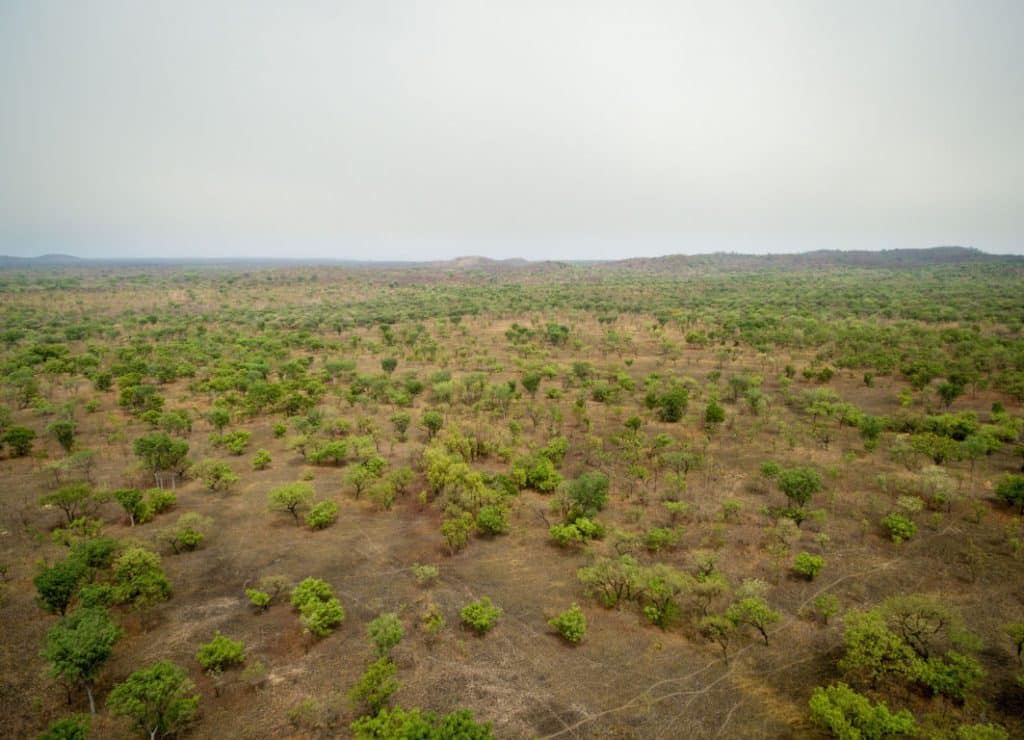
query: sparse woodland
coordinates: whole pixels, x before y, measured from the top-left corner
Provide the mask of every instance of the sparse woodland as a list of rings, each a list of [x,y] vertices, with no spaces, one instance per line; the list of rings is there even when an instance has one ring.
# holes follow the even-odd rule
[[[401,267],[88,265],[0,270],[0,677],[0,737],[410,737],[459,738],[910,737],[981,739],[1024,737],[1024,262],[941,253],[883,264],[718,257],[595,265],[462,263]]]

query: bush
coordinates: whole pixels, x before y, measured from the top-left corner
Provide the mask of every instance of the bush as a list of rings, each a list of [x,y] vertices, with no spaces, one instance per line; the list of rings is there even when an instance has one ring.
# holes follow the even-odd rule
[[[239,476],[233,472],[230,466],[221,461],[213,460],[204,460],[191,467],[191,474],[200,480],[211,491],[227,491],[239,480]]]
[[[996,486],[995,491],[996,495],[1009,505],[1019,507],[1022,513],[1024,513],[1024,475],[1012,474],[1007,474],[1000,479]]]
[[[800,552],[795,559],[792,568],[794,574],[807,580],[812,580],[818,575],[825,564],[824,558],[810,554],[806,552]]]
[[[378,657],[382,658],[388,656],[393,648],[398,645],[405,635],[401,622],[394,613],[387,613],[380,616],[369,623],[367,630]]]
[[[356,740],[408,739],[415,738],[425,740],[495,740],[489,723],[476,723],[470,710],[458,710],[439,718],[432,712],[421,713],[418,709],[407,711],[397,708],[392,710],[382,709],[374,716],[369,716],[358,719],[349,726]]]
[[[492,604],[488,597],[483,597],[479,600],[471,603],[462,609],[460,613],[463,624],[473,630],[479,635],[485,634],[493,628],[502,613],[500,608]]]
[[[357,682],[350,691],[349,696],[352,701],[363,705],[369,710],[368,714],[375,714],[383,708],[392,694],[399,688],[399,683],[395,680],[396,666],[389,658],[381,658],[370,664]]]
[[[476,524],[478,529],[482,532],[491,535],[495,535],[502,534],[508,531],[509,525],[507,519],[507,513],[504,507],[497,505],[489,505],[481,508],[477,516]]]
[[[439,570],[437,566],[431,565],[426,565],[414,564],[412,567],[412,572],[418,584],[422,586],[427,586],[432,584],[439,578]]]
[[[260,471],[266,469],[271,464],[272,460],[268,451],[264,449],[260,449],[255,454],[252,463],[253,469]]]
[[[587,624],[586,618],[582,610],[577,604],[573,603],[570,608],[548,622],[562,637],[574,644],[579,643],[586,634]]]
[[[156,488],[146,490],[146,501],[151,511],[155,514],[162,513],[172,507],[176,502],[176,495],[173,491]]]
[[[882,520],[882,524],[886,529],[893,542],[898,543],[912,539],[916,533],[916,526],[907,516],[894,512],[888,515]]]
[[[294,588],[291,595],[291,604],[299,610],[301,621],[306,631],[318,637],[326,636],[345,619],[345,613],[339,601],[334,596],[328,584],[321,580],[307,577]]]
[[[323,529],[328,527],[336,521],[338,514],[338,505],[332,501],[321,501],[315,505],[307,515],[306,520],[307,524],[313,529]]]
[[[904,709],[893,714],[883,702],[874,704],[866,697],[856,692],[842,682],[826,688],[819,687],[815,689],[809,703],[811,718],[816,724],[829,730],[835,737],[853,740],[857,738],[878,738],[916,734],[917,726],[912,715]]]
[[[91,716],[84,714],[77,714],[52,722],[44,733],[38,736],[37,740],[88,740],[91,724]]]
[[[244,662],[244,643],[240,641],[235,641],[224,636],[218,631],[210,642],[201,645],[196,655],[197,660],[204,670],[210,672],[220,672],[230,667]]]

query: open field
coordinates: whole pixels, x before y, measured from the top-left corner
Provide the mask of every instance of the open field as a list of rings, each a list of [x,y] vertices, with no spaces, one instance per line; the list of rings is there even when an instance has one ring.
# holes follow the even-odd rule
[[[919,737],[956,737],[991,722],[991,737],[1024,737],[1024,669],[1008,626],[1024,622],[1024,502],[1006,497],[1024,462],[1024,267],[1019,260],[944,253],[871,264],[789,260],[750,265],[734,258],[593,265],[469,262],[411,268],[106,265],[14,266],[0,273],[4,435],[21,426],[36,433],[23,455],[11,437],[0,460],[0,623],[0,737],[32,737],[66,714],[89,712],[85,684],[97,697],[92,737],[132,737],[131,722],[107,705],[110,693],[132,673],[164,658],[186,669],[200,699],[194,719],[179,734],[198,738],[342,737],[367,707],[347,695],[377,656],[366,627],[383,613],[397,615],[405,635],[389,652],[399,686],[384,704],[445,714],[467,708],[499,738],[828,737],[808,703],[815,688],[844,682],[871,699],[911,713]],[[61,616],[39,602],[38,575],[102,536],[157,553],[172,590],[167,598],[134,600],[121,592],[116,563],[87,569],[67,600],[68,614],[83,607],[82,587],[109,582],[113,592],[102,605],[123,633],[92,679],[61,686],[41,652]],[[322,636],[311,635],[288,600],[291,587],[310,576],[327,582],[346,614]],[[305,523],[309,502],[299,502],[295,517],[267,506],[271,492],[298,481],[337,506],[337,520],[318,530]],[[628,596],[609,606],[578,571],[630,562]],[[245,645],[245,665],[204,672],[195,654],[218,632]],[[892,653],[852,659],[854,628],[859,614],[879,615]],[[153,488],[173,488],[177,500],[166,511],[130,510],[112,492]],[[480,636],[460,623],[460,609],[483,596],[503,610],[492,630]],[[573,645],[548,624],[576,602],[587,617],[586,635]],[[245,593],[270,576],[282,576],[287,590],[263,611]],[[584,501],[576,482],[589,473],[607,481],[607,502]],[[81,483],[74,515],[40,500]],[[188,444],[185,455],[148,456],[138,440]],[[824,559],[810,576],[793,571],[800,552]],[[794,470],[811,476],[806,498],[786,483]],[[193,513],[198,543],[173,527]],[[416,565],[437,566],[436,582],[419,583]],[[425,628],[430,612],[443,615],[443,627]]]

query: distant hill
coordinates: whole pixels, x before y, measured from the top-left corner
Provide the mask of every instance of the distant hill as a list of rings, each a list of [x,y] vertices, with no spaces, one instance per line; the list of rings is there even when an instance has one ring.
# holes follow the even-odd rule
[[[729,272],[744,272],[764,270],[793,271],[847,267],[885,269],[911,269],[942,265],[1009,262],[1024,267],[1024,257],[1013,255],[992,255],[973,248],[954,246],[941,246],[929,248],[872,251],[862,250],[819,250],[805,253],[756,255],[729,253],[718,253],[703,255],[673,255],[651,258],[634,258],[605,263],[603,267],[631,271],[646,271],[674,273],[714,271]]]
[[[85,261],[72,255],[71,254],[47,254],[35,257],[20,257],[4,255],[0,255],[0,266],[69,265],[81,263]]]

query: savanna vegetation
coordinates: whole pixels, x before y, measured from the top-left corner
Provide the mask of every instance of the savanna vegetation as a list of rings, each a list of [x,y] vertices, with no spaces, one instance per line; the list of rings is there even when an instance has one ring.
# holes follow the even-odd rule
[[[0,737],[541,737],[862,737],[1007,738],[1024,733],[1024,263],[943,250],[862,263],[841,257],[663,259],[599,265],[463,263],[403,267],[82,265],[0,271],[0,623]]]

